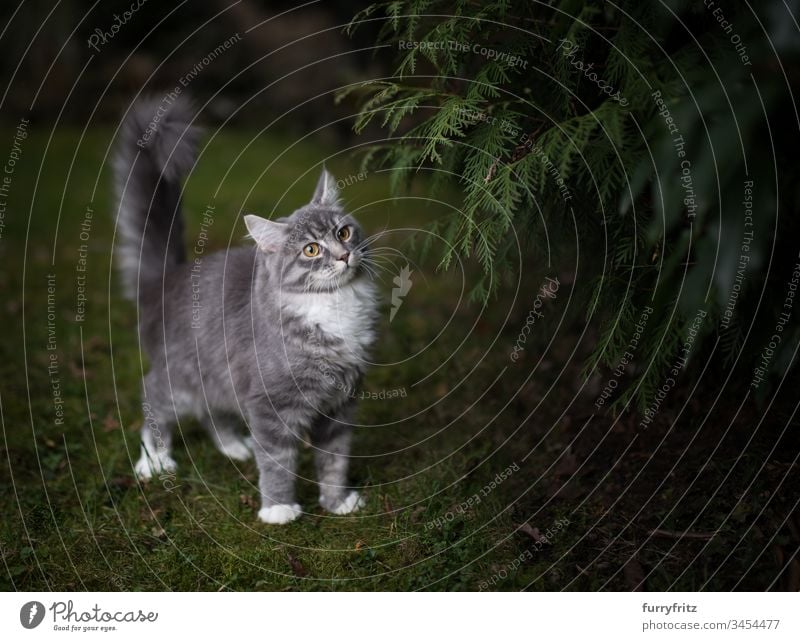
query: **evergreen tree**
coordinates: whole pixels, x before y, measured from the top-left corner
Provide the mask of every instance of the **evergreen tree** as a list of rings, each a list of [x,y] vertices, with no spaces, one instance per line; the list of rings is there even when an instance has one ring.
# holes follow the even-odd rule
[[[379,52],[395,51],[397,69],[391,78],[356,84],[341,92],[339,100],[356,95],[360,101],[355,131],[380,126],[386,140],[366,147],[363,164],[393,169],[394,188],[399,189],[423,167],[434,167],[433,183],[457,182],[463,194],[463,211],[432,223],[451,245],[439,258],[442,269],[451,265],[455,253],[478,258],[486,276],[473,287],[472,298],[485,301],[515,260],[515,235],[524,238],[528,252],[574,243],[577,232],[581,256],[604,257],[588,287],[588,318],[600,320],[601,339],[587,364],[587,374],[598,367],[618,368],[645,309],[653,309],[636,351],[636,363],[615,403],[618,408],[634,399],[645,409],[675,362],[713,362],[738,375],[757,397],[792,365],[800,338],[799,309],[787,307],[800,246],[795,212],[800,198],[795,152],[799,120],[791,86],[796,74],[800,41],[788,13],[797,14],[797,3],[729,4],[557,0],[547,3],[518,0],[475,1],[399,0],[369,6],[353,18],[350,31],[367,22],[380,21]]]

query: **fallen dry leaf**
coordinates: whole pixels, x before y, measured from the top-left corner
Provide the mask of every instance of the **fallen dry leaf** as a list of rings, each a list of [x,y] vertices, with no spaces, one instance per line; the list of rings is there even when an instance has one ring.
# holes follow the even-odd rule
[[[287,554],[287,560],[289,563],[293,573],[295,576],[302,577],[307,575],[307,571],[301,562],[291,554]]]
[[[577,469],[577,459],[571,449],[567,449],[560,458],[555,468],[554,473],[557,476],[570,476],[574,474]]]
[[[250,495],[245,494],[241,494],[239,498],[241,504],[247,507],[254,509],[258,509],[258,502]]]
[[[110,413],[109,413],[103,421],[103,432],[111,432],[119,429],[120,425],[116,418]]]
[[[67,363],[69,371],[73,377],[79,380],[87,379],[91,379],[93,375],[91,371],[82,367],[78,364],[70,360]]]
[[[419,518],[427,509],[424,505],[420,505],[412,511],[410,516],[410,520],[413,524],[419,522]]]
[[[164,508],[142,508],[140,511],[140,519],[143,521],[152,521],[157,520],[162,513]]]
[[[643,568],[634,555],[629,558],[623,567],[623,574],[628,585],[631,591],[643,591],[645,576]]]
[[[800,563],[797,558],[794,558],[789,565],[786,581],[785,589],[788,591],[795,592],[800,591]]]
[[[536,542],[538,543],[544,540],[538,528],[532,527],[529,523],[525,522],[519,527],[519,531],[523,532],[530,537]]]
[[[85,353],[94,352],[107,352],[108,343],[100,336],[95,335],[88,338],[83,344]]]
[[[109,485],[113,488],[122,489],[128,489],[134,485],[134,479],[130,476],[116,476],[109,481]]]

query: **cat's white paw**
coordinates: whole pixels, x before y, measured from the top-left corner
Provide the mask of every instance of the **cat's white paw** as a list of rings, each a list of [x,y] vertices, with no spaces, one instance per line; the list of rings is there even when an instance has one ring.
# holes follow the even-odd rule
[[[163,474],[173,474],[177,468],[177,464],[168,453],[164,452],[156,454],[149,454],[143,447],[140,458],[135,465],[134,469],[137,476],[140,480],[146,481],[150,480],[155,476]]]
[[[249,460],[252,456],[252,450],[247,446],[246,438],[242,440],[231,440],[218,446],[219,451],[230,459],[238,461],[244,461]]]
[[[336,505],[332,506],[329,510],[331,512],[338,515],[343,515],[351,513],[363,508],[366,504],[365,499],[356,491],[352,491],[342,500]]]
[[[262,522],[270,524],[285,524],[295,520],[300,516],[302,512],[301,507],[297,504],[285,505],[287,504],[280,504],[260,509],[258,516]]]

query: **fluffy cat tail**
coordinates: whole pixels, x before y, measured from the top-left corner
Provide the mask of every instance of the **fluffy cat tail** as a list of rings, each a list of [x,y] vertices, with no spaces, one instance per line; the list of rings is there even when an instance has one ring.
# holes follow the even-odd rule
[[[112,164],[116,199],[117,228],[116,259],[126,299],[136,300],[138,288],[148,283],[157,283],[166,269],[186,261],[183,243],[183,220],[181,212],[181,181],[189,172],[195,162],[200,130],[190,124],[192,117],[189,101],[180,97],[170,103],[159,99],[140,100],[133,105],[122,123]]]

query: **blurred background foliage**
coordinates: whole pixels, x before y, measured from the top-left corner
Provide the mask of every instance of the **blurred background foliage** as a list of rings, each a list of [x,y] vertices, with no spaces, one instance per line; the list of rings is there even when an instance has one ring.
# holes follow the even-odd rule
[[[288,2],[239,2],[145,3],[122,28],[93,48],[87,44],[94,33],[110,33],[117,18],[136,5],[129,0],[110,0],[97,7],[89,3],[5,3],[0,10],[4,23],[14,17],[15,32],[4,34],[0,73],[6,92],[2,119],[11,126],[21,117],[86,125],[117,121],[134,94],[168,91],[220,44],[237,33],[248,36],[216,58],[188,86],[207,120],[247,127],[279,117],[281,131],[309,133],[334,145],[357,144],[365,167],[389,169],[397,193],[424,167],[434,189],[455,186],[463,198],[463,209],[430,224],[450,244],[438,258],[442,267],[451,266],[455,254],[477,256],[485,274],[472,285],[472,300],[485,301],[532,256],[548,262],[581,258],[575,278],[586,298],[587,318],[599,331],[596,349],[586,363],[586,374],[619,365],[646,306],[656,309],[626,375],[626,391],[615,399],[618,408],[634,398],[645,408],[670,368],[700,309],[708,314],[692,353],[696,362],[711,361],[749,381],[774,333],[797,257],[798,164],[794,160],[799,111],[789,88],[797,84],[800,39],[787,11],[798,13],[798,1],[724,5],[681,1],[650,3],[565,0],[559,2],[404,0],[359,6],[340,0],[301,6]],[[800,329],[794,312],[768,365],[767,382],[778,380],[794,360]],[[752,181],[753,227],[745,228],[744,181]],[[658,90],[680,133],[669,131],[653,93]],[[681,162],[690,161],[691,217]],[[741,269],[743,237],[752,231],[748,263]],[[683,136],[685,157],[676,154],[675,134]],[[598,88],[600,80],[617,91],[616,98]],[[439,43],[439,47],[408,47],[409,42]],[[726,307],[734,313],[721,327]]]
[[[655,308],[635,357],[640,365],[626,365],[626,389],[615,398],[617,409],[635,399],[641,409],[648,405],[690,336],[698,314],[707,314],[691,351],[691,361],[711,364],[748,385],[774,334],[781,333],[776,351],[768,360],[766,379],[779,380],[793,361],[800,337],[799,310],[793,308],[790,323],[776,330],[798,258],[799,164],[795,161],[799,113],[791,88],[797,86],[800,38],[789,13],[798,14],[798,2],[749,3],[556,1],[552,2],[402,0],[371,5],[354,18],[350,32],[358,34],[363,18],[383,17],[379,40],[395,53],[395,77],[347,88],[339,96],[361,99],[357,132],[379,124],[387,137],[365,149],[364,164],[387,167],[411,180],[423,166],[442,168],[433,174],[443,182],[458,182],[463,192],[463,210],[435,226],[453,246],[440,257],[445,268],[456,253],[478,255],[486,277],[475,285],[472,297],[486,301],[518,262],[516,238],[524,239],[523,253],[536,256],[570,253],[578,242],[580,289],[590,292],[586,318],[599,322],[600,337],[585,370],[621,365],[644,308]],[[752,212],[745,211],[745,181],[752,181]],[[573,196],[567,199],[555,176],[562,178]],[[769,384],[763,383],[755,393],[761,398]]]
[[[381,73],[380,62],[372,59],[374,34],[369,24],[361,37],[353,41],[342,32],[357,8],[343,0],[308,3],[254,0],[230,3],[226,0],[185,0],[162,4],[153,0],[76,0],[68,2],[10,2],[0,5],[0,22],[14,26],[1,37],[0,77],[5,87],[14,87],[4,98],[3,118],[32,111],[35,118],[85,124],[90,114],[93,122],[116,122],[135,94],[168,91],[214,49],[238,32],[242,40],[220,55],[192,80],[188,90],[204,107],[203,118],[222,121],[236,112],[235,125],[265,124],[265,115],[277,116],[291,111],[285,125],[298,131],[308,126],[324,124],[348,115],[344,108],[335,112],[330,92],[340,85]],[[106,35],[94,48],[88,45],[91,36]],[[71,92],[82,99],[66,101]],[[126,10],[131,16],[118,28],[113,28],[125,19]],[[349,125],[339,125],[345,135]]]

